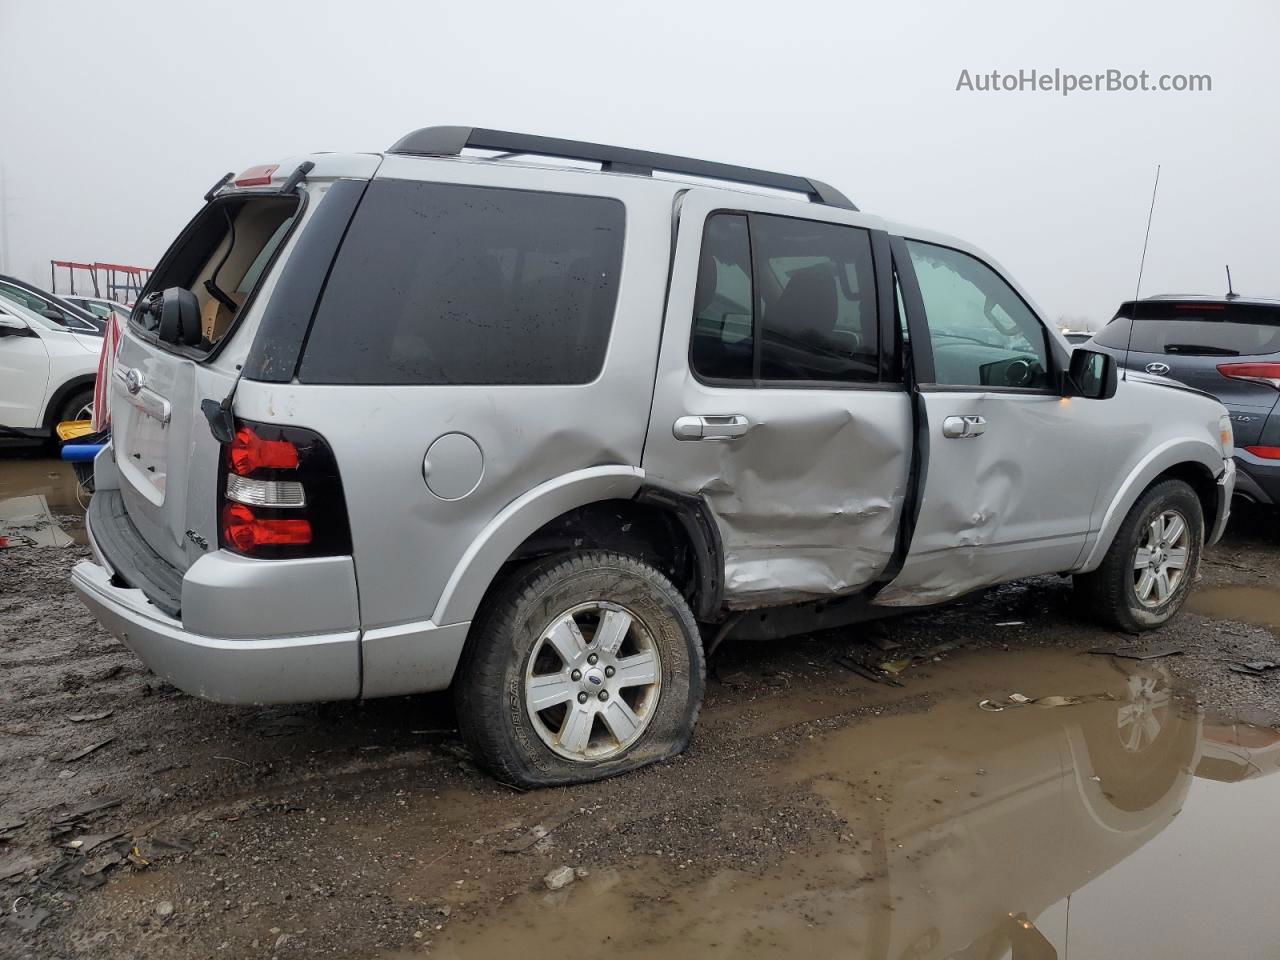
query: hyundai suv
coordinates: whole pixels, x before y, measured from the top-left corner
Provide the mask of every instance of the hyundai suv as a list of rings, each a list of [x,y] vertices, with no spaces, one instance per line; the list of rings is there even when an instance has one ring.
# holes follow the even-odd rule
[[[1033,574],[1069,573],[1097,617],[1131,631],[1158,627],[1176,613],[1190,589],[1202,549],[1222,534],[1234,481],[1230,423],[1217,400],[1173,383],[1119,382],[1112,357],[1067,344],[993,260],[963,241],[863,214],[840,192],[817,180],[661,154],[475,128],[435,127],[412,132],[383,154],[314,154],[224,177],[164,257],[130,318],[110,387],[114,439],[98,458],[87,527],[96,559],[74,567],[73,584],[97,617],[155,671],[187,691],[219,702],[254,703],[371,698],[454,688],[462,734],[476,756],[501,780],[530,787],[603,778],[682,751],[704,695],[704,637],[770,637],[944,602],[977,589]]]
[[[1122,303],[1116,317],[1093,340],[1098,349],[1113,355],[1125,367],[1136,372],[1176,380],[1214,395],[1227,407],[1233,426],[1237,472],[1236,494],[1265,506],[1280,506],[1280,300],[1254,299],[1234,295],[1223,298],[1200,296],[1160,296]]]

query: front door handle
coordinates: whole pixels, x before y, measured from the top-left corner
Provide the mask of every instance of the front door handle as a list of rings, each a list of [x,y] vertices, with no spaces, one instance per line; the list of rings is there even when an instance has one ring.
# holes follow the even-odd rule
[[[744,436],[752,426],[750,421],[745,415],[710,415],[706,416],[682,416],[673,423],[673,434],[677,440],[729,440]]]
[[[943,424],[943,437],[956,439],[975,438],[985,433],[986,421],[984,417],[973,415],[951,416],[944,419]]]

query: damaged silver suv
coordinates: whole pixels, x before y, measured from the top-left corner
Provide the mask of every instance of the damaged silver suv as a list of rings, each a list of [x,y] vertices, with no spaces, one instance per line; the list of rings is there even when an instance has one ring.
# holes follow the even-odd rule
[[[1203,548],[1222,534],[1234,481],[1230,423],[1217,400],[1189,388],[1131,373],[1120,382],[1111,356],[1069,347],[993,260],[959,240],[864,215],[838,191],[816,180],[660,154],[474,128],[436,127],[410,133],[384,154],[317,154],[223,178],[164,257],[130,318],[109,390],[114,439],[98,458],[88,528],[96,560],[75,566],[73,584],[97,617],[155,671],[188,692],[230,704],[330,700],[454,689],[466,742],[500,780],[532,787],[608,777],[679,752],[689,741],[704,690],[704,637],[768,637],[945,602],[973,590],[1040,573],[1073,574],[1083,605],[1109,624],[1134,632],[1164,624],[1185,601]]]

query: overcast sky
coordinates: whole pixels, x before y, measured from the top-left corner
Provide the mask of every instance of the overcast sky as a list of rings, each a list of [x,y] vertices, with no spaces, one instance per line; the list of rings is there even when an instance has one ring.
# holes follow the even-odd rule
[[[416,2],[209,3],[0,0],[1,242],[8,271],[48,284],[50,258],[153,264],[221,173],[309,150],[382,150],[411,128],[441,123],[485,126],[621,144],[814,176],[838,186],[864,210],[963,236],[1002,262],[1052,317],[1109,318],[1117,303],[1133,294],[1155,167],[1164,165],[1142,292],[1225,292],[1223,264],[1230,262],[1238,291],[1280,297],[1280,131],[1276,61],[1280,7],[1274,0],[1032,3],[874,2],[703,3]],[[1211,74],[1211,93],[957,93],[959,74],[1023,69]]]

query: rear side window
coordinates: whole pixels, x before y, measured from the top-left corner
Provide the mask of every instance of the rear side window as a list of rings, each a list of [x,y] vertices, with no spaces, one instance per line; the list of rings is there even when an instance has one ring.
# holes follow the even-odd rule
[[[704,378],[716,380],[750,380],[753,375],[754,343],[750,244],[746,216],[737,214],[718,214],[709,218],[705,224],[695,298],[690,360],[694,370]]]
[[[614,199],[447,184],[386,180],[371,182],[342,245],[311,328],[299,373],[302,382],[347,384],[581,384],[593,380],[602,369],[614,313],[624,237],[624,206]]]
[[[1146,301],[1137,303],[1137,318],[1130,344],[1129,339],[1132,305],[1094,337],[1094,341],[1103,346],[1122,350],[1128,347],[1137,352],[1158,354],[1218,356],[1244,356],[1280,353],[1280,307],[1252,304],[1211,304]]]
[[[879,374],[879,339],[875,281],[869,233],[861,228],[769,215],[726,213],[711,215],[705,226],[695,299],[690,362],[695,373],[705,379],[762,383],[785,382],[850,383],[877,382]]]
[[[757,288],[760,302],[762,335],[760,373],[762,380],[876,382],[879,372],[876,297],[869,232],[853,227],[773,216],[752,217],[752,229],[757,261]]]

